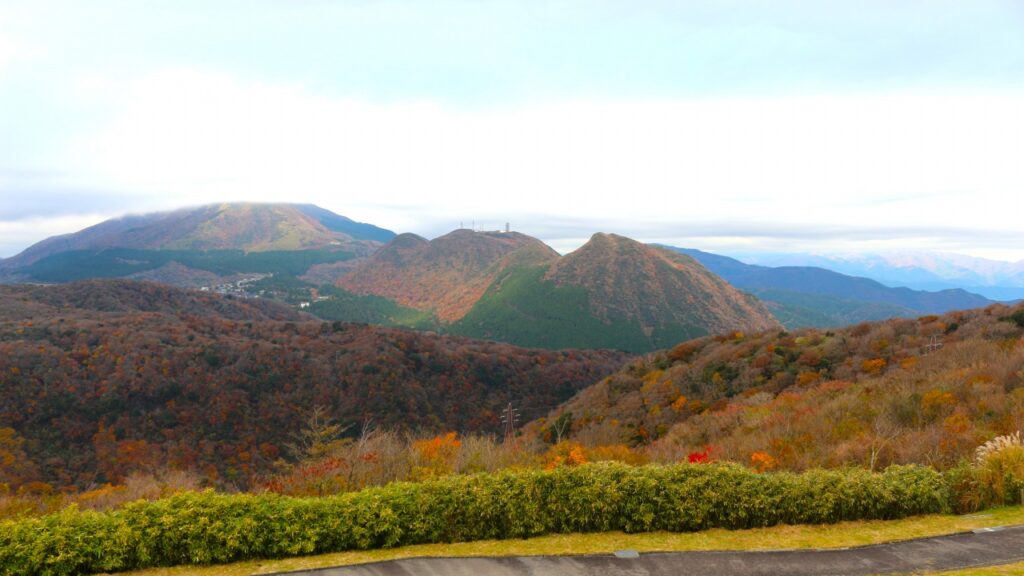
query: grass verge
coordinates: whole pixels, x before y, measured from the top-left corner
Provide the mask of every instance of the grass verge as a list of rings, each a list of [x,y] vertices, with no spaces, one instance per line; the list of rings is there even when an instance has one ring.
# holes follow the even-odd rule
[[[962,516],[948,515],[930,515],[890,521],[856,521],[825,525],[780,526],[741,530],[714,529],[690,533],[659,532],[632,534],[619,532],[555,535],[513,540],[491,540],[462,543],[420,545],[380,550],[357,551],[275,560],[260,560],[213,566],[187,566],[141,570],[120,574],[135,576],[238,576],[346,565],[413,557],[442,556],[498,556],[583,554],[608,553],[620,549],[633,549],[641,552],[715,550],[760,550],[778,548],[825,548],[859,546],[953,533],[986,527],[1024,524],[1024,506],[991,509],[982,513]],[[947,576],[995,576],[1009,574],[1024,574],[1024,563],[1005,566],[942,573]]]

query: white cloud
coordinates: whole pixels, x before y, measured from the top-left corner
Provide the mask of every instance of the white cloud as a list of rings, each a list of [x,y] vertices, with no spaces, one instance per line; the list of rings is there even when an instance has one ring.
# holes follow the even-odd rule
[[[0,82],[7,80],[9,71],[17,64],[36,60],[46,52],[38,39],[25,30],[27,24],[23,7],[6,6],[0,5]]]
[[[693,238],[686,229],[728,222],[836,230],[830,242],[847,248],[865,240],[842,235],[851,230],[879,230],[885,243],[887,230],[940,229],[1019,230],[1024,174],[1019,159],[1024,148],[1024,93],[906,93],[731,99],[583,101],[453,110],[430,102],[385,104],[327,98],[297,86],[249,82],[195,69],[176,69],[145,76],[122,89],[124,106],[114,120],[97,133],[83,135],[70,149],[68,163],[90,186],[165,195],[167,207],[220,200],[310,201],[350,216],[403,230],[440,231],[473,218],[496,226],[511,218],[522,231],[531,232],[527,214],[604,222],[642,237],[645,227],[658,228],[657,237]],[[887,240],[925,246],[949,244],[939,237],[905,234]],[[821,244],[820,239],[790,240],[790,249]]]
[[[83,214],[79,215],[54,217],[40,217],[6,221],[0,220],[0,258],[14,256],[30,245],[44,238],[79,230],[98,223],[110,217],[110,214]]]
[[[23,46],[16,44],[10,36],[0,33],[0,82],[5,79],[6,72],[15,61],[27,57],[28,53]]]

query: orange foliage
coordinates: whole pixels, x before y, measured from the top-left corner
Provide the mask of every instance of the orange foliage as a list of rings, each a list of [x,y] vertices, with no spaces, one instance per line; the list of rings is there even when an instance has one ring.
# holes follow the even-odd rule
[[[937,418],[940,414],[949,412],[957,403],[955,396],[951,393],[939,390],[932,390],[924,394],[921,399],[922,408],[925,414],[930,419]]]
[[[632,449],[624,444],[615,444],[613,445],[603,445],[585,449],[584,455],[585,461],[616,461],[634,465],[640,465],[646,463],[648,459],[643,453]]]
[[[548,470],[563,466],[576,466],[586,463],[587,459],[584,447],[580,443],[572,441],[562,441],[550,448],[544,456],[544,468]]]
[[[446,462],[451,460],[457,453],[458,448],[461,446],[461,442],[457,437],[457,433],[452,432],[443,435],[439,435],[427,440],[417,440],[414,444],[414,448],[422,459],[427,462],[435,462],[439,461]]]
[[[802,386],[807,386],[815,384],[821,380],[821,375],[817,372],[805,372],[800,372],[797,378],[797,385]]]
[[[455,463],[461,443],[454,431],[443,435],[436,436],[430,439],[413,441],[413,449],[419,463],[416,469],[416,477],[421,479],[449,474],[454,471]]]
[[[267,481],[263,486],[267,490],[278,493],[296,496],[323,496],[344,491],[347,486],[346,478],[340,474],[347,466],[345,462],[337,458],[327,457],[313,462],[301,463],[293,468],[288,475],[276,476]]]
[[[968,431],[971,427],[971,421],[964,413],[956,413],[946,418],[943,422],[943,427],[945,432],[950,435],[959,435]]]
[[[684,408],[686,406],[687,400],[686,396],[681,395],[672,402],[671,407],[672,410],[677,413],[681,412]]]
[[[77,502],[83,505],[99,500],[108,498],[115,495],[122,493],[127,489],[122,485],[114,485],[107,483],[98,488],[78,494],[76,498]]]
[[[884,358],[876,358],[874,359],[864,360],[861,365],[862,372],[873,375],[881,373],[886,366],[887,362]]]
[[[776,468],[778,463],[771,455],[765,452],[756,451],[751,454],[750,460],[752,468],[759,472],[764,472]]]

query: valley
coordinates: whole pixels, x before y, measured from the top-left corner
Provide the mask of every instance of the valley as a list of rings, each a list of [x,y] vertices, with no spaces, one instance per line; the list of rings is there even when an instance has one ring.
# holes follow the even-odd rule
[[[965,512],[1018,501],[1014,473],[1024,410],[1024,306],[1000,304],[960,290],[917,292],[817,268],[755,266],[707,253],[644,244],[620,235],[599,233],[565,256],[524,233],[458,230],[431,240],[402,233],[385,242],[330,234],[305,247],[243,246],[243,237],[275,238],[275,232],[249,233],[210,249],[189,249],[158,225],[129,235],[158,237],[167,245],[90,247],[0,262],[9,282],[0,286],[0,517],[12,517],[12,535],[38,532],[33,517],[81,507],[99,510],[104,522],[135,524],[132,509],[268,506],[269,498],[317,497],[315,527],[336,495],[351,495],[351,504],[380,498],[401,510],[395,522],[429,525],[441,516],[467,513],[510,485],[517,491],[498,500],[537,504],[538,533],[464,517],[453,524],[458,535],[393,540],[402,543],[582,530],[688,530],[795,522],[817,523],[951,511]],[[647,500],[679,498],[688,484],[750,486],[684,526],[676,516],[650,516],[617,499],[615,485],[652,482],[668,491],[644,493]],[[576,506],[555,514],[566,494],[588,484],[595,501],[615,502],[617,512],[597,517]],[[848,503],[832,487],[846,483],[867,487],[869,499]],[[336,546],[383,546],[384,540],[354,535]],[[258,495],[250,503],[243,496],[193,495],[201,487]],[[841,502],[834,510],[795,505],[791,498]],[[437,491],[464,499],[467,507],[446,508]],[[435,507],[402,508],[409,498],[440,502]],[[220,206],[223,212],[260,213],[258,206]],[[372,520],[358,529],[392,529],[390,521]],[[726,512],[738,506],[748,511],[741,522]],[[972,459],[979,444],[996,456]],[[781,498],[768,515],[763,498]],[[145,566],[154,561],[136,559],[117,566]],[[268,205],[269,216],[295,212]],[[217,561],[248,557],[232,550]],[[529,496],[545,485],[548,496]]]
[[[1024,570],[1024,173],[1024,13],[1013,0],[957,2],[608,2],[513,0],[174,2],[172,0],[0,2],[0,576],[335,574],[795,574],[1018,574]]]
[[[0,390],[9,401],[1,416],[26,456],[22,472],[0,481],[86,487],[91,483],[118,481],[156,461],[200,471],[209,481],[253,485],[279,472],[291,441],[314,411],[337,424],[349,440],[372,430],[418,435],[493,434],[502,429],[503,408],[514,404],[523,453],[547,463],[618,456],[633,462],[676,461],[698,453],[741,462],[760,457],[773,468],[855,465],[872,467],[922,462],[951,467],[980,438],[1007,433],[1020,426],[1018,331],[1014,309],[962,290],[914,291],[813,267],[764,267],[696,250],[644,244],[617,234],[599,233],[565,256],[525,233],[459,229],[431,240],[354,221],[311,205],[223,204],[116,220],[43,242],[0,264],[8,279],[38,283],[2,285]],[[985,359],[983,368],[963,363],[965,353]],[[414,450],[410,439],[394,445],[400,453]],[[844,421],[842,432],[814,427]],[[940,452],[905,451],[940,443]]]

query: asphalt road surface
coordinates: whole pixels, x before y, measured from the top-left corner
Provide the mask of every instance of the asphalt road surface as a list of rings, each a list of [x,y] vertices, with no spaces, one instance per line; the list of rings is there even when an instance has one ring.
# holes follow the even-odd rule
[[[579,576],[587,575],[616,576],[802,576],[900,574],[1006,564],[1024,561],[1024,526],[1018,526],[854,548],[799,550],[645,553],[633,558],[622,558],[612,555],[436,558],[415,558],[288,573],[289,575],[336,576]]]

